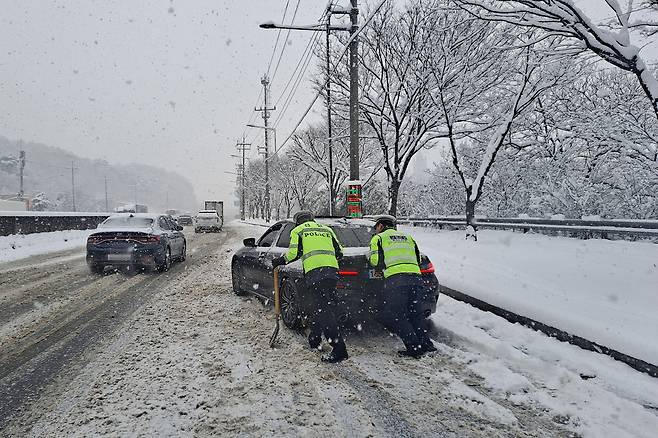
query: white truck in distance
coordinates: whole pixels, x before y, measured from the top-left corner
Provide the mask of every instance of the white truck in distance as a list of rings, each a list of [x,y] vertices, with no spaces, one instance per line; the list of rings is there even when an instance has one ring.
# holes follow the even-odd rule
[[[220,221],[220,229],[223,225],[223,201],[209,200],[208,200],[204,202],[204,210],[212,210],[216,211],[219,217]]]

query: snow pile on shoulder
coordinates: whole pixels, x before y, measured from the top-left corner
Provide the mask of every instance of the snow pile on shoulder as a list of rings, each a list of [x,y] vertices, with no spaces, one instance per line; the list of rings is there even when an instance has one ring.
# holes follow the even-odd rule
[[[86,240],[88,235],[95,230],[69,230],[44,233],[38,233],[23,235],[18,235],[0,236],[0,262],[6,262],[20,259],[32,256],[82,247],[86,244]]]
[[[655,341],[655,335],[658,331],[658,288],[658,245],[648,242],[609,241],[596,239],[586,240],[489,230],[478,231],[478,242],[465,241],[463,231],[444,232],[426,229],[406,228],[417,240],[422,251],[431,257],[441,284],[518,314],[531,318],[654,364],[658,364],[658,345]]]

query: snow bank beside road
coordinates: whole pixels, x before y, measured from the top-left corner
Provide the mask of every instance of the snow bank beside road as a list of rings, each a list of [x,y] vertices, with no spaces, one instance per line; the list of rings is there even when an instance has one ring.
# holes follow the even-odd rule
[[[86,244],[86,240],[89,234],[96,230],[69,230],[67,231],[59,231],[44,233],[39,233],[24,235],[18,235],[0,236],[0,263],[16,260],[32,256],[82,247]]]
[[[515,324],[510,324],[504,319],[444,296],[439,301],[437,312],[432,318],[438,327],[440,342],[436,344],[440,351],[463,363],[467,368],[484,379],[483,385],[506,399],[513,405],[540,405],[549,410],[554,420],[576,430],[584,437],[653,437],[658,427],[658,418],[654,410],[658,408],[658,381],[606,356],[584,350]]]
[[[433,261],[441,284],[521,315],[537,320],[651,363],[658,364],[658,343],[654,340],[658,330],[658,288],[658,245],[646,242],[611,241],[594,239],[585,240],[487,230],[478,232],[478,242],[464,241],[464,231],[442,231],[403,227],[417,239],[421,248]]]

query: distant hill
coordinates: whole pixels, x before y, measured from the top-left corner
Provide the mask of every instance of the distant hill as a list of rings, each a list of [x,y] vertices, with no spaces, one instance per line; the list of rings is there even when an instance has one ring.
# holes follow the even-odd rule
[[[49,210],[70,211],[72,207],[72,193],[71,168],[73,162],[75,185],[75,202],[77,211],[105,211],[105,176],[107,180],[109,208],[113,209],[119,205],[136,203],[149,205],[149,211],[163,211],[168,208],[192,211],[200,208],[192,184],[184,177],[174,172],[143,164],[113,165],[104,160],[82,158],[62,149],[37,143],[17,142],[0,136],[0,195],[17,194],[19,189],[19,179],[15,164],[20,149],[26,151],[26,165],[24,171],[24,188],[26,196],[33,197],[43,192]]]

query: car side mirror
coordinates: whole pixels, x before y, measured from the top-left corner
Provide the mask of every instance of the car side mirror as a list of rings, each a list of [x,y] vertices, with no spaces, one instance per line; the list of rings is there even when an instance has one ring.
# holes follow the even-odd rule
[[[256,247],[255,238],[247,238],[243,240],[243,243],[245,247]]]

